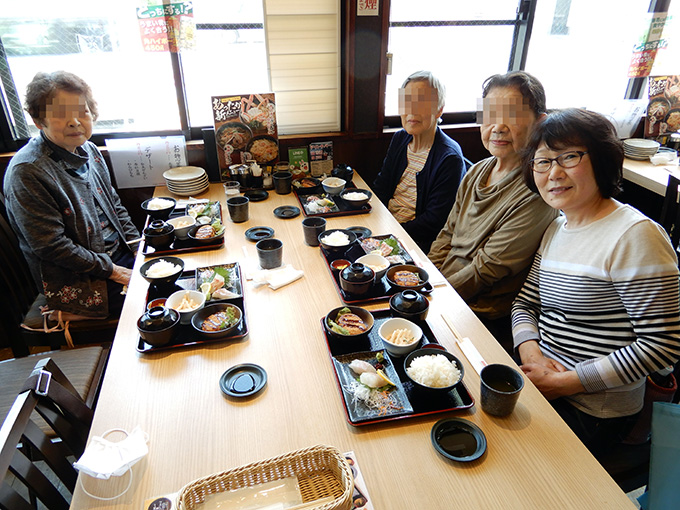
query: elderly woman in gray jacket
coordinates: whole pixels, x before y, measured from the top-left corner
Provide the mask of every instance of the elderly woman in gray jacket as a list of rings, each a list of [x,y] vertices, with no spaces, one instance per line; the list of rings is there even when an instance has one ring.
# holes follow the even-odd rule
[[[21,249],[51,310],[60,312],[63,321],[118,316],[123,303],[122,288],[129,283],[134,256],[126,242],[140,236],[112,185],[105,161],[95,145],[88,141],[97,115],[97,107],[89,86],[80,78],[70,73],[59,71],[51,74],[38,73],[28,86],[25,105],[40,133],[16,154],[9,163],[4,180],[4,191],[9,221],[18,237]]]

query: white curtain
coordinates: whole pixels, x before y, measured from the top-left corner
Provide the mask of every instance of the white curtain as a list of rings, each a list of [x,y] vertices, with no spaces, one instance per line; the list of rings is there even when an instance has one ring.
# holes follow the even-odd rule
[[[271,90],[276,93],[277,119],[280,134],[314,133],[340,131],[341,127],[340,106],[340,0],[263,0],[268,64]]]

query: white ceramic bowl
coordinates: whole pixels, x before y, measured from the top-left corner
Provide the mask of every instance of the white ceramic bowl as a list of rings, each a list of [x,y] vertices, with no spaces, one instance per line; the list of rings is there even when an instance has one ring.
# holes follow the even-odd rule
[[[378,331],[379,336],[381,339],[385,348],[389,354],[396,356],[403,356],[415,350],[419,344],[423,334],[421,328],[411,321],[401,318],[391,318],[382,323]],[[406,329],[412,334],[414,338],[412,342],[406,345],[391,343],[388,339],[393,332],[399,329]]]
[[[357,258],[355,261],[363,264],[371,268],[375,273],[375,277],[376,281],[381,279],[383,277],[390,265],[389,261],[386,258],[379,254],[370,253]]]
[[[332,195],[337,195],[341,193],[346,185],[346,181],[342,179],[335,177],[330,177],[322,180],[322,185],[325,192]]]
[[[196,219],[188,215],[176,217],[168,220],[167,223],[172,224],[175,228],[174,232],[177,239],[184,240],[188,239],[188,233],[191,228],[196,224]],[[177,226],[183,223],[187,223],[187,226]]]
[[[189,324],[193,315],[205,306],[205,295],[201,292],[194,290],[180,290],[182,291],[177,291],[169,296],[166,302],[165,306],[179,311],[180,315],[180,324]],[[177,310],[186,295],[188,300],[197,305],[190,310]]]

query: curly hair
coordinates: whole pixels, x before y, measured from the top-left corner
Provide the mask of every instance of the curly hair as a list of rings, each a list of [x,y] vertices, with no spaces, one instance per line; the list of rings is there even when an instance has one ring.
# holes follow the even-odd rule
[[[30,83],[28,84],[24,106],[26,110],[34,120],[40,121],[44,120],[48,102],[60,91],[78,94],[84,96],[94,121],[98,116],[98,112],[97,103],[94,99],[91,88],[83,79],[69,72],[63,71],[57,71],[50,73],[41,72],[36,74]]]
[[[521,153],[523,176],[526,184],[532,191],[537,192],[531,160],[542,143],[552,150],[561,150],[576,146],[585,146],[589,155],[597,185],[603,198],[607,199],[618,195],[622,190],[622,171],[624,156],[623,146],[612,123],[601,114],[578,108],[569,108],[551,112],[537,123],[530,135],[527,145]]]
[[[495,88],[514,87],[518,88],[525,100],[537,118],[546,112],[546,96],[544,88],[540,81],[532,75],[523,71],[514,71],[503,75],[499,74],[494,75],[486,79],[483,85],[483,90],[482,97],[486,98],[489,92]]]

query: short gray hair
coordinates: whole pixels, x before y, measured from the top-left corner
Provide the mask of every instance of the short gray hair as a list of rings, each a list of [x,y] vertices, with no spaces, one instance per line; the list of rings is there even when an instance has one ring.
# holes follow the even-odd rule
[[[436,90],[438,99],[437,108],[438,110],[444,107],[446,94],[446,87],[429,71],[422,70],[413,73],[409,76],[406,79],[402,85],[402,88],[405,88],[407,84],[413,81],[420,81],[427,82],[429,86]]]

